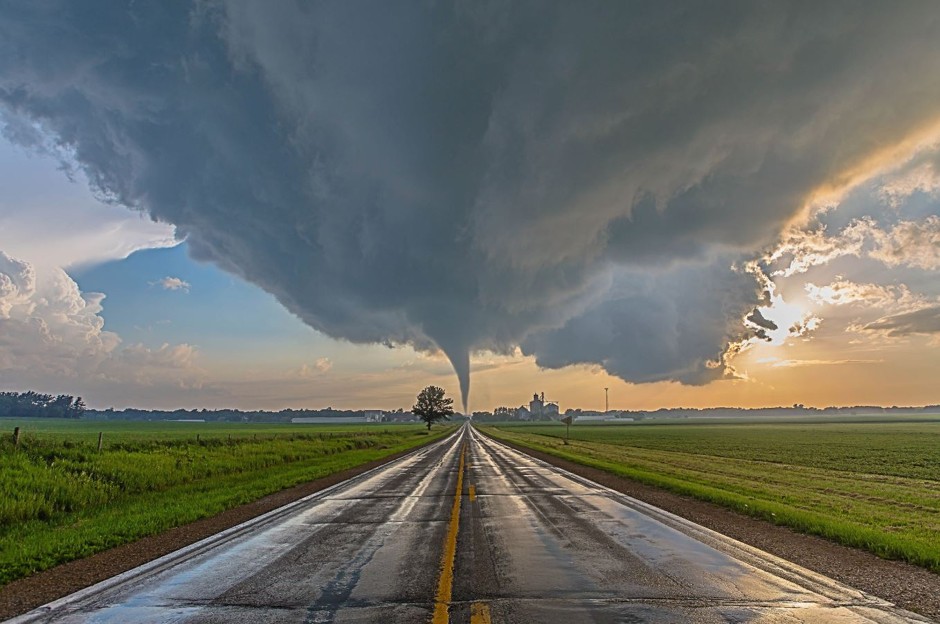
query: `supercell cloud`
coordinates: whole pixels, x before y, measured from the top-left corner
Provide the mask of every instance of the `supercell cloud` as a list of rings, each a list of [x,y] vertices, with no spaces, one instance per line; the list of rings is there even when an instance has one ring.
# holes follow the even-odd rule
[[[730,268],[770,245],[818,190],[836,188],[880,152],[936,122],[940,99],[938,13],[930,3],[644,2],[574,3],[519,2],[143,3],[6,0],[0,5],[0,106],[10,139],[39,146],[50,136],[102,196],[176,226],[196,257],[209,260],[265,289],[308,324],[334,338],[442,349],[452,361],[467,397],[470,351],[523,349],[544,366],[597,365],[629,381],[703,383],[728,374],[725,352],[748,332],[743,321],[766,296],[752,276]],[[898,332],[920,319],[891,319]],[[904,230],[890,233],[899,240],[922,233]]]

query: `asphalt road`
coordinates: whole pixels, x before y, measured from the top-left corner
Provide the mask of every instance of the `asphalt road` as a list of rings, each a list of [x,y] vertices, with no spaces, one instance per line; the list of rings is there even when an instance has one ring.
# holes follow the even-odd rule
[[[396,461],[13,620],[17,622],[467,622],[598,623],[669,622],[923,622],[927,620],[645,504],[548,465],[488,439],[465,426],[456,435]]]

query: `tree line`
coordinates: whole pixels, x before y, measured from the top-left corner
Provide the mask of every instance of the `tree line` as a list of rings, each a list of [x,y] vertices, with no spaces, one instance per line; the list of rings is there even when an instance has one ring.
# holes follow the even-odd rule
[[[86,411],[86,407],[81,397],[75,397],[66,394],[54,395],[28,391],[26,392],[0,392],[0,417],[39,418],[81,418]]]

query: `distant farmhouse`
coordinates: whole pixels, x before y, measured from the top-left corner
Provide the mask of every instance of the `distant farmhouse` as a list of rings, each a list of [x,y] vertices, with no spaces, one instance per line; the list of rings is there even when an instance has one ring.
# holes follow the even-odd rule
[[[395,412],[386,412],[383,418],[383,422],[398,423],[417,422],[417,417],[410,411],[405,411],[399,410]]]

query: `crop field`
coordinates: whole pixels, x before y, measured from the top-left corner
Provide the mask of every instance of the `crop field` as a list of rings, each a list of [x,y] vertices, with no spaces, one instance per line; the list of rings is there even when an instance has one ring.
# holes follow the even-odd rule
[[[871,551],[883,557],[901,559],[940,572],[940,416],[899,422],[885,418],[851,422],[728,423],[708,424],[576,424],[570,428],[570,444],[564,445],[564,424],[500,424],[480,428],[499,439],[512,442],[648,484],[709,501],[783,525]]]
[[[1,419],[2,437],[0,444],[0,585],[43,569],[205,517],[274,492],[400,452],[445,435],[453,427],[435,427],[429,437],[423,425],[300,425],[158,422],[107,422],[42,419]],[[15,426],[22,428],[19,446],[14,448],[12,432]],[[99,431],[102,435],[102,450],[98,451]]]

